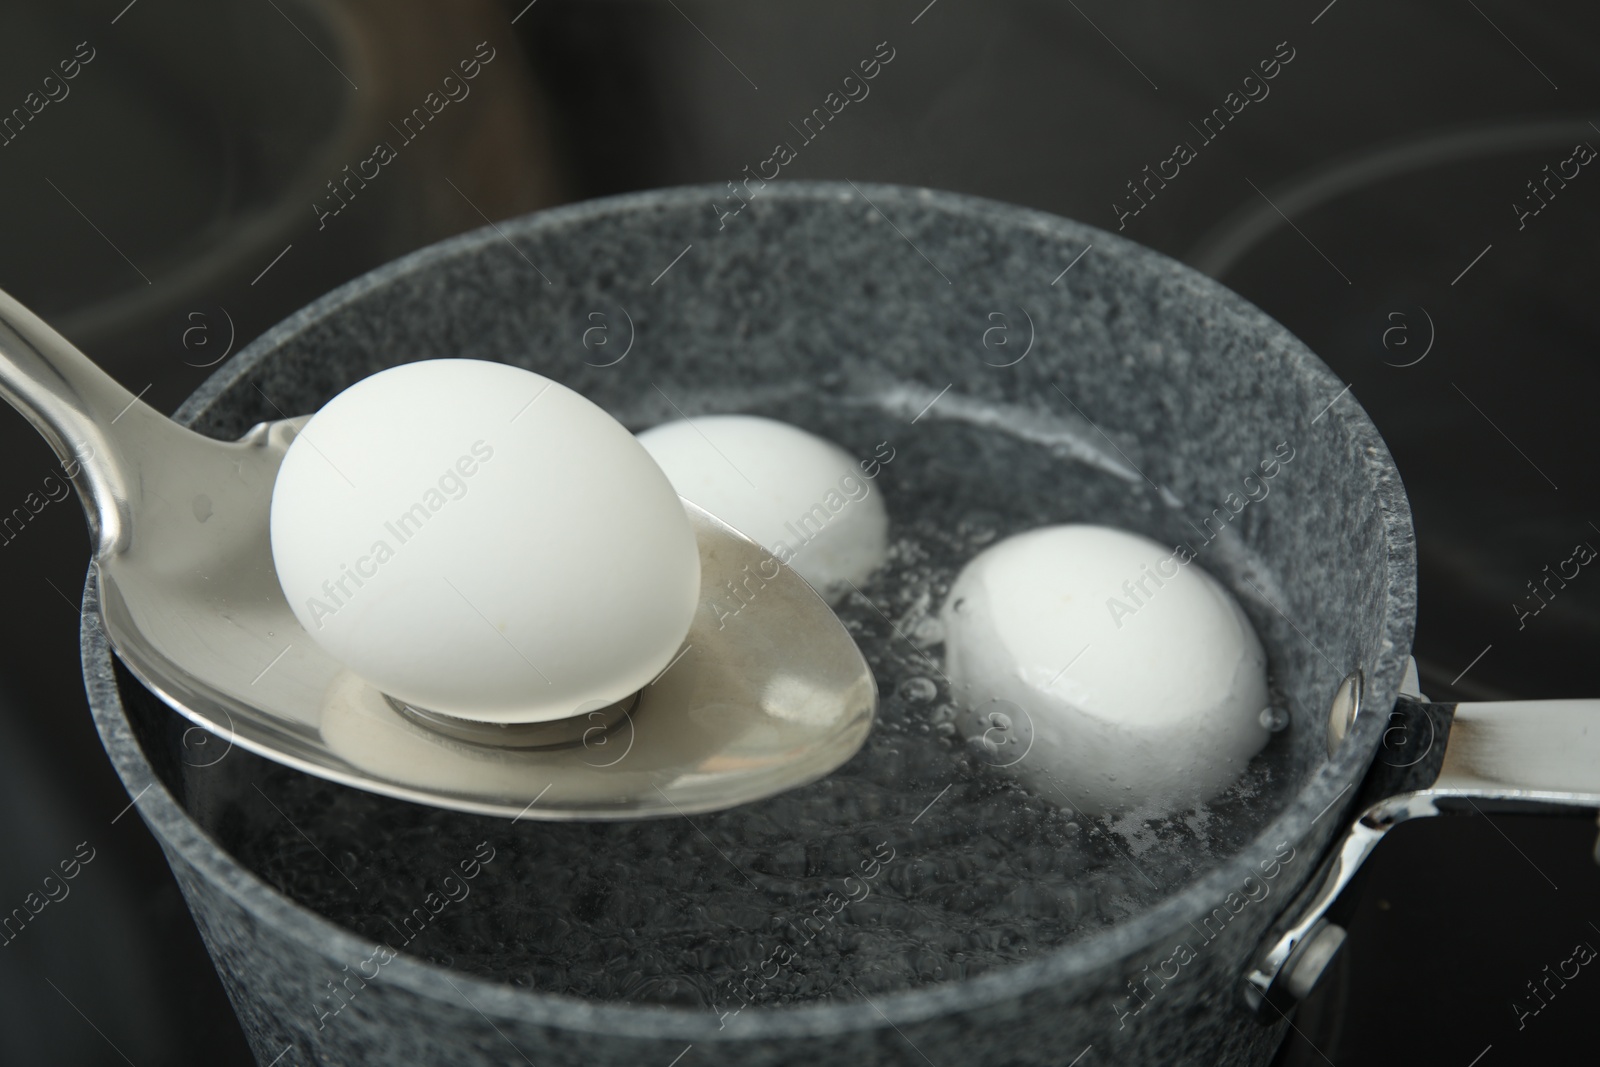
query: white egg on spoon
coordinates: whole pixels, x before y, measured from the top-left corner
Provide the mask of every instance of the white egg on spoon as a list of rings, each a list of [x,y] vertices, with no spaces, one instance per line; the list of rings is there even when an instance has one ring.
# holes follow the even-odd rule
[[[1235,599],[1184,550],[1172,550],[1144,537],[1108,527],[1068,524],[1034,530],[994,544],[967,564],[952,587],[942,611],[948,676],[965,711],[961,729],[1011,774],[1091,814],[1116,810],[1172,811],[1207,801],[1233,783],[1270,736],[1262,714],[1268,702],[1265,655],[1260,641]]]
[[[664,470],[678,493],[765,547],[780,562],[789,565],[832,602],[880,568],[888,555],[888,514],[873,481],[895,454],[888,442],[879,443],[871,456],[858,460],[836,444],[791,425],[763,417],[744,415],[709,415],[671,422],[641,432],[638,440]]]
[[[449,359],[410,363],[379,372],[347,388],[312,417],[287,451],[274,486],[270,519],[272,554],[288,602],[312,640],[382,692],[415,708],[483,722],[524,723],[571,717],[612,705],[638,691],[677,655],[700,600],[700,559],[690,521],[666,476],[627,429],[582,395],[537,374],[497,362]]]
[[[732,528],[680,496],[633,435],[596,405],[542,376],[499,363],[454,358],[402,365],[354,383],[317,413],[257,424],[236,440],[219,440],[172,421],[121,386],[39,317],[0,291],[0,390],[73,465],[95,552],[84,622],[146,688],[201,729],[291,768],[402,800],[521,820],[626,819],[719,811],[816,781],[858,753],[874,723],[877,695],[871,671],[847,629],[803,578]],[[720,628],[707,596],[756,565],[763,568],[762,608]],[[223,388],[244,397],[298,364],[239,363]],[[341,372],[383,353],[339,354],[324,346]],[[343,333],[327,344],[360,344]]]

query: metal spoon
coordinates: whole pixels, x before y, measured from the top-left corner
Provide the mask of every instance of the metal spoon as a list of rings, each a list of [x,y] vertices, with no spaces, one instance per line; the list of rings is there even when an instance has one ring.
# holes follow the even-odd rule
[[[275,473],[304,418],[259,424],[234,443],[215,441],[176,424],[131,394],[19,302],[0,291],[0,394],[30,420],[64,462],[88,514],[103,627],[120,658],[145,686],[197,725],[267,758],[346,785],[440,807],[525,819],[621,819],[712,811],[759,799],[817,779],[852,757],[869,733],[878,699],[872,674],[842,623],[804,580],[785,566],[730,623],[703,602],[678,659],[631,701],[563,723],[501,728],[412,711],[394,702],[321,651],[299,625],[280,588],[269,549],[268,518]],[[760,547],[686,500],[701,554],[703,591],[717,590],[770,557]]]

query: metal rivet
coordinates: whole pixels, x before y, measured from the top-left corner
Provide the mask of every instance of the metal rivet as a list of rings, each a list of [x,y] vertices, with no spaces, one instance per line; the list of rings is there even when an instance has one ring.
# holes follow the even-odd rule
[[[1297,1001],[1305,1000],[1322,980],[1345,943],[1348,934],[1342,926],[1322,921],[1309,932],[1289,963],[1289,972],[1285,981],[1285,991]]]
[[[1328,750],[1330,755],[1335,753],[1353,725],[1361,709],[1364,687],[1364,676],[1359,668],[1343,679],[1333,699],[1330,709],[1328,728]]]

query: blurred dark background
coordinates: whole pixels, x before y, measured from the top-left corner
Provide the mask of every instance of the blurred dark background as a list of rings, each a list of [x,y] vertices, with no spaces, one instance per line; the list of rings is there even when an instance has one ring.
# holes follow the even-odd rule
[[[1600,9],[1574,0],[1531,5],[1495,0],[1178,3],[921,0],[749,4],[612,0],[58,0],[8,5],[0,16],[0,283],[161,410],[173,410],[224,356],[324,291],[399,254],[492,219],[629,189],[740,178],[882,41],[896,50],[893,65],[785,171],[785,176],[895,182],[956,190],[1033,206],[1116,231],[1210,272],[1289,326],[1349,382],[1395,452],[1413,502],[1422,559],[1418,662],[1431,698],[1600,696],[1587,660],[1600,628],[1600,577],[1584,572],[1536,600],[1531,589],[1583,542],[1600,545],[1592,436],[1600,319],[1600,169],[1575,162],[1577,144],[1600,145]],[[0,950],[0,1064],[249,1064],[249,1054],[163,860],[101,752],[84,703],[75,637],[88,543],[78,505],[51,497],[60,466],[19,416],[0,419],[0,586],[8,597],[0,645],[0,912],[15,906],[84,841],[95,851],[70,889]],[[1520,1030],[1510,1002],[1581,940],[1600,945],[1600,884],[1591,822],[1458,818],[1402,827],[1376,858],[1339,972],[1301,1013],[1282,1063],[1540,1062],[1593,1043],[1585,1012],[1600,1000],[1600,978],[1580,978]],[[334,217],[329,188],[482,41],[494,54],[470,88]],[[1290,56],[1214,140],[1197,128],[1263,61]],[[1174,178],[1169,158],[1180,140],[1195,150]]]

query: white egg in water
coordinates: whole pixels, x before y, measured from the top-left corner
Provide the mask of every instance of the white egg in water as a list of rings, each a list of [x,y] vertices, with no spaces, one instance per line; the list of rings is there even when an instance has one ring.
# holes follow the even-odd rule
[[[379,372],[347,388],[316,413],[290,445],[275,483],[270,514],[271,552],[288,602],[311,638],[356,674],[389,695],[419,708],[489,722],[533,722],[584,713],[624,699],[649,682],[678,653],[699,602],[700,570],[695,534],[669,480],[627,429],[582,395],[538,374],[487,360],[443,359],[406,364]]]
[[[766,548],[780,562],[789,565],[824,596],[834,600],[864,580],[886,560],[888,515],[873,481],[895,454],[886,441],[860,461],[833,443],[788,424],[757,416],[721,415],[671,422],[640,433],[639,439],[669,477],[677,492]]]
[[[948,674],[957,698],[969,708],[962,731],[981,745],[987,761],[1090,814],[1115,810],[1170,811],[1205,802],[1232,783],[1269,738],[1260,713],[1268,704],[1265,652],[1235,599],[1183,550],[1173,551],[1147,538],[1107,527],[1067,524],[1030,531],[989,547],[963,569],[942,608]]]

